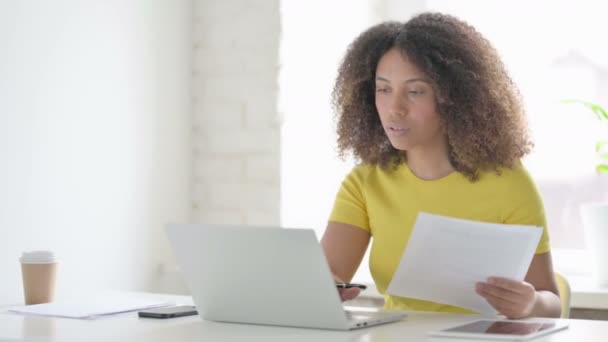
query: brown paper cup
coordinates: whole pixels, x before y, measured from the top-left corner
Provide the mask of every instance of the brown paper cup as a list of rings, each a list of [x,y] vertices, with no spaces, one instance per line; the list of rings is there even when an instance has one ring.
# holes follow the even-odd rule
[[[26,305],[37,304],[52,302],[54,298],[57,263],[52,263],[50,264],[22,264],[22,272],[24,295]]]
[[[22,257],[21,262],[23,285],[25,304],[28,305],[52,302],[54,298],[57,269],[57,264],[52,257],[50,259],[37,261],[30,258]]]

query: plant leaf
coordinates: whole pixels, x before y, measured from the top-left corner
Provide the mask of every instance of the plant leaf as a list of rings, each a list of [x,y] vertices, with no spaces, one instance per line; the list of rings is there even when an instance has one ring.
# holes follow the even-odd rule
[[[597,142],[596,144],[595,151],[599,153],[602,149],[604,146],[608,146],[608,141],[599,141],[601,142]]]
[[[592,110],[596,115],[598,119],[602,121],[607,120],[608,120],[608,113],[604,108],[597,104],[581,100],[571,99],[561,100],[562,103],[571,104],[581,104]]]
[[[605,109],[604,109],[599,105],[594,105],[590,107],[598,117],[598,119],[603,120],[608,120],[608,114]]]
[[[596,171],[599,173],[608,173],[608,165],[599,165],[596,167]]]
[[[565,99],[560,102],[567,104],[580,104],[584,105],[588,107],[594,106],[596,104],[587,101],[575,99]]]
[[[573,99],[564,99],[560,102],[567,104],[580,103],[578,104],[583,103],[588,103],[586,102],[581,100]]]

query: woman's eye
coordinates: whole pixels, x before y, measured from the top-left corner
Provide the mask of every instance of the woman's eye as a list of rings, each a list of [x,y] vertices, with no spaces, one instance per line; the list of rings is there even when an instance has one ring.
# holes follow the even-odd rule
[[[424,93],[423,91],[414,90],[410,90],[409,92],[408,90],[408,94],[413,95],[420,95]]]
[[[381,93],[385,93],[389,92],[389,89],[385,88],[378,88],[377,87],[376,92]]]

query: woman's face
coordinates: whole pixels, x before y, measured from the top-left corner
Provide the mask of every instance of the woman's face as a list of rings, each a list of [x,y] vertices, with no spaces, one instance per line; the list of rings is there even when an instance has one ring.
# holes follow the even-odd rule
[[[410,151],[416,148],[425,147],[444,143],[445,137],[443,131],[440,117],[436,110],[436,99],[431,83],[427,76],[397,49],[393,48],[382,56],[377,66],[375,82],[375,103],[384,129],[393,147],[399,150]]]

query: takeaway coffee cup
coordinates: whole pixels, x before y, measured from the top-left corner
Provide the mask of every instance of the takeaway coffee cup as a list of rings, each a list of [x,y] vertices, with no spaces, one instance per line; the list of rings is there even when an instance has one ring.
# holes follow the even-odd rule
[[[56,278],[57,268],[57,262],[53,253],[49,251],[32,251],[23,253],[20,259],[22,273],[24,297],[26,305],[38,304],[52,302],[54,298]]]

